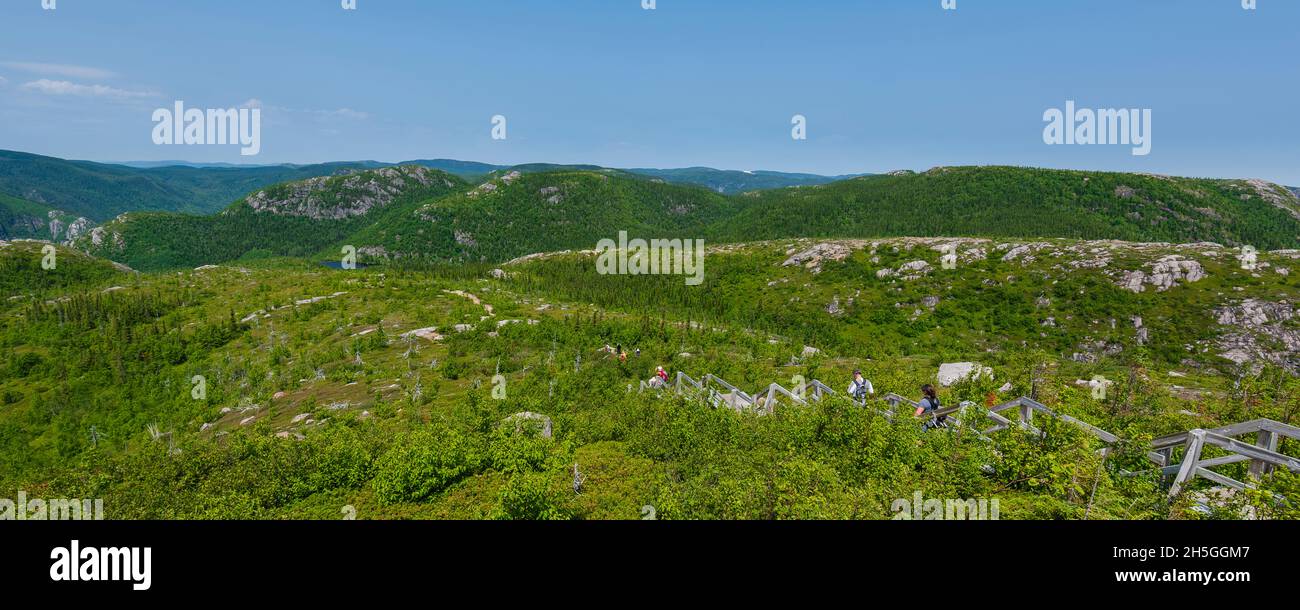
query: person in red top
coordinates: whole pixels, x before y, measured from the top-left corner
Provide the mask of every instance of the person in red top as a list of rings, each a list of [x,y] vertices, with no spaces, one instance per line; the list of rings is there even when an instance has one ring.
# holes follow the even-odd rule
[[[668,374],[662,366],[658,366],[657,369],[656,376],[663,380],[666,384],[669,378]]]

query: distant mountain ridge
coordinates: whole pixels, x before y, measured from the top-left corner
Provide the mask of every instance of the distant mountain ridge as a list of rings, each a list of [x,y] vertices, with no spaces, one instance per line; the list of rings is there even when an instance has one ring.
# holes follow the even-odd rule
[[[359,164],[337,163],[298,167],[290,166],[218,167],[208,168],[173,166],[146,169],[81,161],[73,161],[12,151],[0,151],[0,193],[47,206],[98,222],[103,222],[125,212],[136,211],[162,211],[207,214],[216,212],[248,193],[272,184],[335,174],[365,168]]]
[[[858,174],[835,176],[799,173],[790,173],[759,170],[753,171],[719,170],[705,167],[694,167],[677,169],[631,169],[625,170],[631,173],[651,176],[671,182],[697,184],[723,194],[735,194],[749,191],[798,186],[809,186],[825,184],[851,178],[865,176],[871,174]]]
[[[713,244],[797,238],[863,238],[953,236],[999,238],[1065,238],[1180,243],[1214,242],[1229,247],[1250,246],[1263,250],[1300,248],[1300,200],[1286,188],[1257,180],[1211,180],[1135,174],[1006,167],[948,167],[855,178],[822,185],[789,187],[728,195],[618,170],[542,165],[491,173],[484,182],[467,181],[442,171],[412,164],[274,185],[248,195],[216,217],[161,213],[130,213],[97,228],[76,242],[81,249],[144,270],[213,264],[255,253],[336,259],[342,246],[352,246],[364,261],[499,262],[538,252],[589,249],[624,230],[643,238],[702,238]]]
[[[784,187],[817,185],[871,174],[826,175],[759,170],[752,171],[724,170],[707,167],[698,167],[663,169],[657,168],[612,168],[589,164],[568,164],[530,163],[514,165],[502,165],[450,159],[416,159],[394,163],[388,163],[369,160],[341,163],[365,169],[396,166],[417,165],[446,172],[468,179],[482,177],[489,174],[516,171],[527,173],[562,170],[617,171],[659,179],[669,182],[702,186],[723,194]],[[130,161],[119,165],[144,169],[155,169],[169,167],[215,168],[232,168],[241,169],[275,167],[303,168],[312,166],[295,164],[241,165],[225,163],[196,163],[184,161]]]

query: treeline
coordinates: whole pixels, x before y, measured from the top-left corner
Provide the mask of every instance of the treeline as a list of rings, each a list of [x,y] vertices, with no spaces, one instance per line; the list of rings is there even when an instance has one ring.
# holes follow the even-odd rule
[[[877,176],[854,179],[819,187],[779,189],[741,197],[742,209],[734,216],[709,227],[708,234],[721,241],[751,241],[759,239],[797,237],[978,236],[1001,237],[1057,237],[1181,243],[1211,241],[1229,245],[1251,245],[1259,249],[1295,248],[1300,242],[1300,219],[1271,203],[1242,182],[1160,177],[1137,174],[1070,171],[1007,167],[942,167],[920,174]]]

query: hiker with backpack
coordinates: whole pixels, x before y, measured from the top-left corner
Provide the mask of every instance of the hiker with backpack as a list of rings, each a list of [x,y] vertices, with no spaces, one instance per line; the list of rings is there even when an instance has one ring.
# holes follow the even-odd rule
[[[848,389],[848,395],[852,397],[857,403],[864,403],[869,398],[874,397],[874,388],[870,381],[865,379],[862,374],[860,369],[854,369],[851,383]]]
[[[935,416],[932,414],[942,408],[935,389],[931,384],[924,384],[921,389],[923,396],[913,417],[920,417],[929,414],[930,418],[923,425],[923,430],[927,430],[941,428],[947,428],[946,422],[947,416]]]
[[[662,366],[658,366],[654,377],[653,377],[647,382],[647,386],[653,389],[659,389],[667,387],[668,385],[669,376],[667,372]]]

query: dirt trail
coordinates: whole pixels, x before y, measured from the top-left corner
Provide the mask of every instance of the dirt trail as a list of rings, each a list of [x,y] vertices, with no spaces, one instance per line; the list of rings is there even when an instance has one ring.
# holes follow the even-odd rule
[[[489,316],[495,316],[492,305],[483,303],[480,298],[473,294],[458,290],[444,290],[444,292],[469,299],[472,302],[483,307]]]

